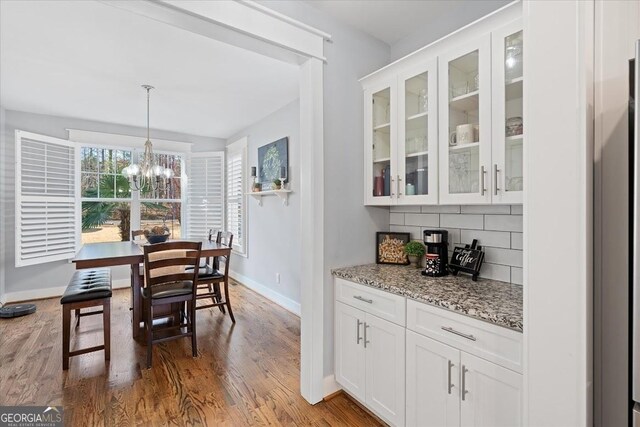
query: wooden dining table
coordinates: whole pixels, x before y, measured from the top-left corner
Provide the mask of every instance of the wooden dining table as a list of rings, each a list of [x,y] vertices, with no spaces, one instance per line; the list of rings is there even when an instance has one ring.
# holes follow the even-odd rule
[[[142,284],[140,280],[139,266],[144,262],[143,245],[128,241],[126,242],[112,242],[84,244],[73,260],[77,269],[82,269],[130,265],[131,270],[132,312],[132,335],[135,340],[143,337],[141,324],[143,309],[142,305],[141,288]],[[226,245],[202,239],[201,257],[230,256],[231,248]]]

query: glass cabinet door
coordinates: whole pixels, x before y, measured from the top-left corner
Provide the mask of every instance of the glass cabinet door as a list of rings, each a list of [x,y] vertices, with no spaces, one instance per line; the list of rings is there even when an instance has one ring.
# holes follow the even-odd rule
[[[394,203],[396,196],[396,187],[393,166],[394,146],[396,138],[395,114],[394,110],[395,104],[393,85],[383,86],[383,87],[370,89],[365,91],[365,151],[367,160],[366,167],[367,181],[365,199],[365,203],[369,205],[389,205]]]
[[[438,158],[437,151],[437,62],[433,60],[425,64],[401,74],[399,78],[399,109],[398,160],[397,191],[399,204],[411,204],[438,203],[437,162]]]
[[[441,190],[440,201],[446,203],[490,203],[490,176],[488,168],[491,163],[491,110],[490,37],[487,35],[471,43],[449,52],[441,57],[440,68],[440,142],[441,158],[440,167]]]
[[[522,23],[517,21],[500,29],[493,33],[494,83],[493,129],[494,153],[493,176],[493,194],[494,202],[503,203],[522,203],[523,185],[523,149],[525,125],[523,115],[523,63],[524,59]]]

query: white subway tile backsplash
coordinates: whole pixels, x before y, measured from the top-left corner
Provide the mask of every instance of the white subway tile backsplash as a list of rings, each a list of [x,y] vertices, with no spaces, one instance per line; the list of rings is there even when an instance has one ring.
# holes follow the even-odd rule
[[[509,205],[462,205],[461,208],[461,213],[466,214],[510,214],[511,210]]]
[[[406,213],[405,216],[405,225],[417,226],[428,227],[440,227],[440,216],[437,214],[420,214]]]
[[[390,225],[405,225],[405,214],[401,213],[395,213],[391,212],[390,215]]]
[[[518,267],[511,267],[511,283],[522,285],[523,283],[523,269]]]
[[[452,249],[451,245],[454,244],[458,244],[461,242],[460,238],[460,234],[461,230],[459,229],[445,229],[448,231],[448,235],[449,249]]]
[[[514,249],[523,250],[523,233],[518,233],[512,232],[511,235],[511,248]]]
[[[473,239],[477,239],[480,245],[503,248],[510,248],[510,233],[506,232],[475,230],[469,230],[461,229],[461,243],[469,244],[472,243]]]
[[[445,228],[449,234],[450,251],[456,246],[470,243],[476,238],[485,249],[485,259],[480,276],[486,278],[518,284],[522,283],[523,246],[522,205],[475,205],[471,206],[443,205],[439,206],[395,206],[390,208],[390,230],[396,232],[409,232],[413,240],[422,240],[424,229]]]
[[[403,205],[399,206],[391,206],[390,211],[390,212],[395,213],[395,212],[406,213],[418,213],[422,212],[420,206],[406,206]]]
[[[505,231],[522,232],[523,230],[522,216],[516,215],[488,215],[484,217],[484,229],[487,230]]]
[[[519,250],[508,249],[489,247],[484,247],[485,255],[485,261],[491,263],[518,267],[522,267],[523,257],[523,252]]]
[[[480,276],[486,278],[506,282],[510,282],[511,278],[511,267],[502,265],[488,263],[486,262],[482,264]]]
[[[459,214],[461,209],[460,205],[429,205],[427,206],[422,206],[422,213],[436,213],[438,214],[443,213],[455,213]]]
[[[407,232],[411,234],[411,239],[414,240],[418,240],[422,241],[421,229],[420,227],[412,226],[407,226],[391,225],[390,227],[390,231],[393,232]]]
[[[483,215],[473,215],[451,214],[440,214],[440,226],[448,228],[474,229],[483,230]]]

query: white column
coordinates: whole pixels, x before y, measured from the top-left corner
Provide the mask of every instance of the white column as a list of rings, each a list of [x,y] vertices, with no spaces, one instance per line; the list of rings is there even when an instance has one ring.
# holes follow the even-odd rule
[[[524,245],[525,249],[524,282],[525,382],[525,426],[591,426],[592,388],[592,325],[593,147],[593,46],[594,4],[593,0],[539,1],[524,1],[525,61],[525,131],[528,135],[525,153]]]

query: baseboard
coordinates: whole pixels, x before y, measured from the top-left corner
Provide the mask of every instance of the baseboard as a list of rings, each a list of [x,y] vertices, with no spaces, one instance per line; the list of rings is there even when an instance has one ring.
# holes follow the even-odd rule
[[[49,298],[62,296],[67,286],[61,286],[59,287],[55,287],[40,289],[27,290],[21,291],[9,292],[4,295],[3,305],[8,303],[23,302]],[[112,281],[112,288],[115,289],[128,288],[132,285],[130,279],[120,279]]]
[[[300,317],[301,311],[301,307],[299,303],[285,296],[284,296],[270,288],[234,271],[230,271],[230,277],[250,289],[270,300],[296,315]]]
[[[328,376],[324,377],[323,382],[323,395],[326,399],[332,395],[335,395],[337,392],[342,390],[342,387],[335,381],[335,377],[333,374]]]

